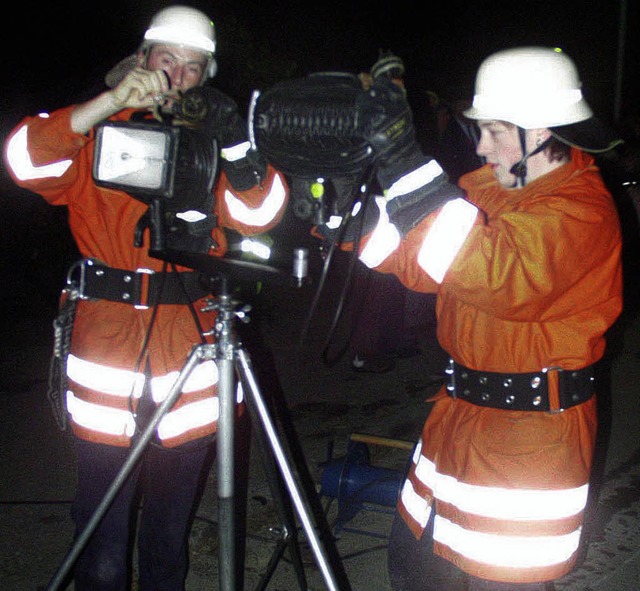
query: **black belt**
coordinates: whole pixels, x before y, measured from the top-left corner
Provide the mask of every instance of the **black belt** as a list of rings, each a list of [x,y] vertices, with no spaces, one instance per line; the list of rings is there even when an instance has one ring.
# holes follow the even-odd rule
[[[80,299],[101,299],[128,304],[143,308],[159,304],[188,304],[210,294],[202,285],[200,281],[201,274],[194,272],[155,272],[144,268],[134,271],[119,269],[102,265],[91,259],[84,259],[73,266],[69,273],[68,282],[76,285]]]
[[[460,365],[451,360],[447,369],[448,382],[447,389],[449,396],[467,401],[477,405],[501,409],[528,411],[559,411],[587,401],[595,394],[593,365],[577,370],[566,370],[554,367],[537,372],[525,373],[500,373],[474,370]],[[549,391],[549,372],[558,372],[559,409],[550,402]]]

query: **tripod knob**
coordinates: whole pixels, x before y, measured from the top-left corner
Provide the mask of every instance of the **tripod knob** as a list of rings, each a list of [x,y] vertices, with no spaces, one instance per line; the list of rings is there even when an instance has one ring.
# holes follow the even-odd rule
[[[250,319],[248,314],[252,309],[251,305],[247,304],[242,307],[235,312],[236,317],[242,322],[246,324],[250,322]]]

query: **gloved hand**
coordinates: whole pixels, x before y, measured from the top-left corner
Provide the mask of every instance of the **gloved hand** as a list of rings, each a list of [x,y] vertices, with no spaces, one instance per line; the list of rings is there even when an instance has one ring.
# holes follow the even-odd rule
[[[449,201],[459,198],[464,198],[464,192],[454,184],[449,181],[447,176],[443,172],[436,175],[433,180],[421,186],[416,190],[396,195],[391,194],[387,195],[386,210],[390,222],[395,226],[401,236],[405,235],[431,213],[443,206]],[[433,159],[426,168],[433,167],[434,171],[440,166]],[[431,177],[431,172],[426,173]]]
[[[357,107],[363,122],[364,132],[365,137],[373,149],[378,161],[390,163],[397,160],[402,152],[415,143],[415,133],[411,110],[405,95],[405,90],[384,76],[375,80],[368,90],[359,97]]]
[[[403,88],[386,77],[381,77],[376,79],[368,91],[361,96],[359,108],[363,119],[367,138],[375,153],[377,163],[376,170],[377,179],[383,191],[388,189],[393,183],[411,171],[418,168],[430,160],[428,156],[424,155],[416,139],[412,113]]]
[[[236,103],[223,93],[214,88],[205,86],[192,89],[185,94],[182,103],[182,116],[188,120],[201,121],[202,129],[209,135],[216,138],[221,149],[221,165],[234,189],[241,191],[249,189],[258,183],[266,175],[266,161],[257,151],[252,150],[248,139],[247,126],[238,111]]]

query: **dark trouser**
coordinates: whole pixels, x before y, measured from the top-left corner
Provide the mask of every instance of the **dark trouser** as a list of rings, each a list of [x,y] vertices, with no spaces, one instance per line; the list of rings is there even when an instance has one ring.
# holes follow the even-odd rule
[[[139,591],[183,591],[188,570],[188,540],[196,510],[214,458],[214,446],[207,440],[194,442],[172,449],[166,449],[154,444],[148,445],[138,463],[124,483],[76,562],[74,577],[75,591],[123,591],[129,588],[131,543],[135,536],[136,519],[139,519],[138,542]],[[91,443],[77,439],[78,488],[72,511],[77,533],[82,532],[128,456],[129,449]],[[238,569],[236,581],[243,582],[244,553],[249,427],[245,424],[236,438],[236,467],[237,479],[235,496],[237,537],[236,558]]]
[[[553,585],[549,583],[502,583],[478,578],[464,573],[448,561],[434,554],[432,537],[433,519],[431,519],[420,540],[416,540],[403,519],[397,513],[390,532],[388,547],[388,571],[393,591],[553,591]]]

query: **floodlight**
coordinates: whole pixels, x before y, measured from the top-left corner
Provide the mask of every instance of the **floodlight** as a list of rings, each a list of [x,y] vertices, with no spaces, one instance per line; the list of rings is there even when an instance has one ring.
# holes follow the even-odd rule
[[[96,145],[94,151],[93,177],[98,185],[123,190],[130,193],[141,193],[170,198],[174,191],[175,166],[180,128],[173,126],[126,122],[105,122],[96,129]]]

